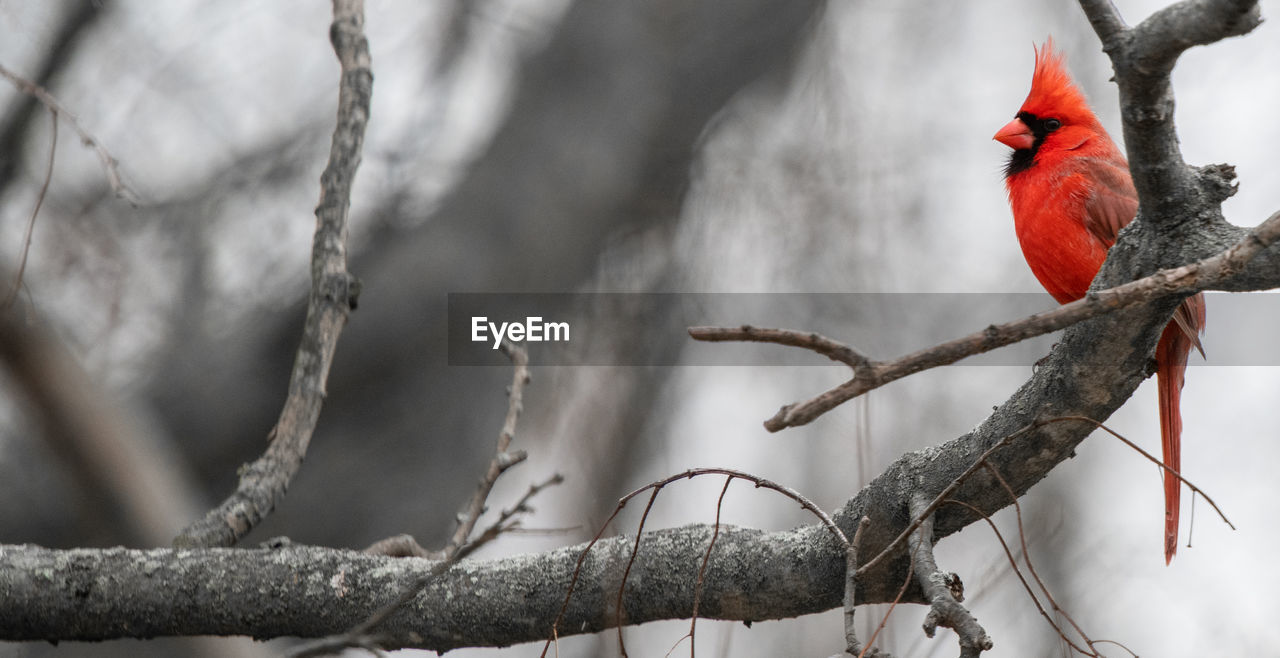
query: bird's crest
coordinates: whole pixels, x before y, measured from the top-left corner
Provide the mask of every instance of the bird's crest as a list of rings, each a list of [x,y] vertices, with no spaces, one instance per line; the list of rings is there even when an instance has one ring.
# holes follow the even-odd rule
[[[1067,123],[1098,126],[1098,122],[1083,94],[1076,85],[1066,68],[1063,56],[1055,50],[1051,37],[1040,48],[1036,49],[1035,66],[1030,91],[1020,110],[1042,118],[1055,117]]]

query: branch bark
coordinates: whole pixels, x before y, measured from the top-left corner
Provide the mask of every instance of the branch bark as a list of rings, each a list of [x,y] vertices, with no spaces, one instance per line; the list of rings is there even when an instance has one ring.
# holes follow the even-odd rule
[[[347,223],[352,184],[359,164],[369,114],[372,89],[371,59],[364,31],[363,0],[333,0],[334,18],[329,36],[342,68],[337,121],[327,166],[321,176],[321,192],[311,262],[312,283],[304,329],[291,374],[287,398],[278,420],[269,435],[270,446],[259,459],[243,467],[237,488],[225,501],[187,528],[173,541],[177,547],[232,546],[276,507],[300,467],[317,422],[325,394],[325,386],[338,339],[359,293],[359,282],[346,269]]]
[[[972,614],[961,603],[963,599],[963,589],[956,574],[941,572],[936,563],[933,548],[931,517],[926,517],[923,523],[911,533],[908,543],[916,581],[924,591],[930,605],[930,610],[924,623],[924,631],[929,638],[934,636],[938,626],[945,626],[953,629],[960,638],[961,658],[975,658],[985,651],[993,648],[993,642]],[[913,513],[920,513],[929,502],[918,498],[912,505]]]

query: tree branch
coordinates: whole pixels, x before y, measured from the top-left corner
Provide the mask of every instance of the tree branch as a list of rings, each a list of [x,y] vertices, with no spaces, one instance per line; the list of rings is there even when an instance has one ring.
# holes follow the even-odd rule
[[[1185,0],[1157,12],[1132,29],[1125,29],[1116,8],[1107,0],[1081,0],[1081,5],[1112,61],[1119,90],[1124,138],[1132,177],[1141,201],[1140,215],[1170,223],[1176,218],[1189,216],[1182,209],[1202,194],[1216,200],[1214,217],[1221,218],[1217,205],[1233,192],[1214,171],[1189,167],[1183,161],[1174,124],[1174,97],[1169,76],[1179,55],[1192,46],[1209,44],[1228,37],[1246,34],[1261,23],[1260,11],[1255,0]]]
[[[291,374],[288,396],[277,422],[269,434],[270,447],[257,461],[242,467],[237,490],[219,506],[188,527],[173,541],[177,547],[232,546],[275,508],[300,467],[322,407],[326,383],[337,341],[351,310],[355,308],[360,284],[346,268],[347,221],[354,175],[359,164],[370,107],[372,79],[370,54],[363,30],[363,0],[333,0],[334,20],[329,34],[341,67],[337,122],[328,163],[321,177],[321,192],[311,259],[311,287],[304,329]]]
[[[508,452],[514,437],[518,418],[523,409],[523,388],[530,380],[527,350],[504,340],[501,344],[502,350],[513,362],[513,379],[509,389],[508,407],[493,457],[474,494],[458,517],[458,528],[443,550],[434,553],[422,548],[410,535],[399,535],[382,540],[365,549],[366,553],[405,557],[424,557],[435,561],[431,568],[368,618],[346,632],[297,648],[289,654],[290,658],[330,655],[349,647],[368,648],[381,646],[382,635],[375,631],[388,617],[417,596],[424,586],[457,563],[465,554],[497,536],[504,528],[503,523],[522,510],[527,510],[526,503],[543,488],[559,483],[563,479],[557,474],[543,484],[532,486],[511,511],[504,510],[497,521],[476,541],[470,541],[471,534],[487,506],[487,499],[498,478],[510,468],[524,461],[528,456],[524,451]]]
[[[0,312],[7,311],[12,305],[23,287],[23,278],[30,251],[35,224],[46,197],[52,179],[56,157],[58,116],[55,110],[50,109],[51,129],[49,152],[45,174],[32,211],[28,219],[22,240],[22,247],[12,287],[0,305]]]
[[[771,432],[806,424],[848,400],[907,376],[929,369],[951,364],[967,357],[987,352],[1060,329],[1117,310],[1170,298],[1181,298],[1207,289],[1259,289],[1280,286],[1280,268],[1270,264],[1272,279],[1250,267],[1261,253],[1273,254],[1280,243],[1280,212],[1277,212],[1229,248],[1196,263],[1159,271],[1147,277],[1111,288],[1092,292],[1080,300],[1017,320],[988,327],[977,332],[885,362],[873,360],[847,345],[813,333],[751,327],[691,327],[688,332],[695,340],[767,342],[804,348],[850,366],[855,373],[852,379],[809,400],[784,406],[771,418],[765,421],[765,427]]]
[[[228,635],[322,637],[339,628],[351,628],[378,610],[389,592],[403,591],[436,565],[431,561],[304,546],[269,549],[136,550],[118,549],[53,550],[35,546],[0,546],[0,637],[6,640],[83,640],[180,635]],[[432,579],[414,600],[390,616],[378,629],[386,648],[415,647],[440,651],[466,646],[501,646],[546,638],[562,602],[582,545],[536,555],[517,556],[496,561],[465,561]],[[838,605],[843,587],[843,552],[826,552],[829,529],[816,524],[796,531],[773,533],[722,525],[702,582],[699,613],[703,618],[757,620],[805,614]],[[645,533],[624,597],[629,624],[689,616],[698,570],[714,529],[709,524]],[[562,620],[561,635],[595,632],[617,624],[612,612],[623,565],[631,554],[633,537],[599,541],[583,563],[578,586]],[[834,571],[797,569],[797,555],[803,564],[826,554]]]
[[[60,21],[54,29],[39,63],[29,67],[30,75],[18,81],[10,78],[25,94],[23,98],[13,104],[0,120],[0,198],[4,197],[17,178],[15,174],[28,140],[36,134],[33,128],[37,108],[43,105],[47,109],[58,112],[59,108],[55,108],[25,90],[29,88],[47,89],[75,59],[77,47],[84,39],[84,35],[92,31],[113,9],[116,3],[110,2],[76,3],[67,7]]]
[[[945,626],[953,629],[959,637],[961,658],[976,658],[980,653],[993,647],[993,642],[971,613],[961,603],[963,599],[963,586],[955,573],[944,573],[937,566],[933,552],[933,527],[932,514],[922,512],[929,503],[922,498],[917,498],[911,507],[913,514],[924,517],[924,522],[911,533],[908,543],[914,574],[931,606],[923,626],[925,634],[930,637],[934,636],[938,626]]]
[[[1080,3],[1103,46],[1105,51],[1114,48],[1114,42],[1124,31],[1128,29],[1121,16],[1111,0],[1080,0]]]
[[[466,508],[459,516],[459,523],[445,550],[445,560],[452,560],[468,541],[480,517],[485,511],[489,494],[497,480],[505,471],[528,458],[524,450],[513,452],[509,451],[515,433],[517,420],[523,409],[523,389],[530,380],[527,350],[504,340],[500,347],[514,364],[512,382],[509,388],[509,404],[493,457]]]
[[[101,162],[112,191],[116,196],[136,205],[139,201],[139,196],[125,184],[119,171],[118,162],[97,139],[82,126],[75,115],[69,111],[47,90],[0,65],[0,76],[8,80],[21,92],[35,99],[49,110],[57,118],[65,120],[72,128],[84,145],[93,149]]]

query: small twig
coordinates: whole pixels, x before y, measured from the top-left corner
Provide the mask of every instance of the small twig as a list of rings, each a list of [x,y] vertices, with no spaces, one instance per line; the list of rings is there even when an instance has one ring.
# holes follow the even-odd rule
[[[498,440],[494,456],[465,509],[459,516],[460,522],[444,551],[446,560],[452,558],[465,544],[483,512],[490,492],[498,478],[508,469],[526,459],[528,454],[523,451],[510,452],[510,445],[514,435],[517,421],[523,409],[523,389],[530,380],[527,350],[504,340],[500,345],[502,350],[511,360],[514,366],[508,399],[508,408]]]
[[[623,634],[624,618],[624,606],[623,599],[626,583],[637,556],[645,524],[661,489],[656,487],[651,490],[651,494],[639,521],[634,542],[618,588],[615,606],[615,614],[619,651],[623,658],[627,658]]]
[[[857,654],[857,658],[889,658],[888,655],[878,649],[873,648],[876,640],[885,627],[890,616],[900,602],[911,582],[914,574],[914,564],[908,561],[908,567],[905,579],[897,594],[874,631],[869,638],[866,646]]]
[[[498,520],[475,542],[467,541],[484,511],[486,501],[497,479],[508,469],[526,458],[524,451],[510,452],[510,446],[522,408],[524,386],[530,381],[527,350],[504,340],[500,347],[513,363],[513,377],[509,392],[508,406],[494,455],[474,494],[458,517],[459,525],[448,544],[438,552],[426,551],[409,535],[400,535],[379,541],[367,548],[365,552],[385,553],[392,550],[407,555],[438,560],[426,573],[419,576],[394,599],[349,631],[305,645],[290,653],[291,658],[326,655],[348,648],[364,648],[368,645],[380,646],[382,638],[372,631],[398,610],[415,598],[425,586],[464,557],[503,532],[511,518],[528,510],[527,502],[544,488],[563,482],[563,478],[557,473],[543,483],[532,485],[513,507],[503,511]]]
[[[300,468],[323,405],[326,383],[339,335],[357,301],[360,282],[347,271],[346,250],[351,192],[368,122],[372,89],[371,59],[365,34],[363,0],[334,0],[330,39],[341,66],[337,120],[328,161],[321,177],[321,191],[311,258],[311,284],[306,321],[291,373],[287,398],[276,424],[269,433],[270,445],[261,457],[242,468],[236,489],[227,499],[185,529],[174,541],[176,547],[232,546],[275,508]]]
[[[1149,460],[1157,464],[1184,483],[1196,493],[1204,497],[1231,528],[1236,529],[1212,499],[1201,489],[1126,438],[1115,432],[1099,421],[1084,416],[1070,415],[1037,420],[1007,435],[983,452],[973,464],[951,482],[898,536],[871,560],[863,564],[858,571],[859,577],[871,570],[884,558],[898,549],[907,539],[910,533],[914,531],[956,490],[970,477],[979,470],[996,451],[1017,437],[1046,425],[1055,423],[1080,421],[1089,423],[1106,431],[1137,451]]]
[[[431,551],[421,546],[411,534],[399,534],[376,541],[361,551],[373,555],[381,555],[389,557],[412,557],[436,560],[442,559],[442,555],[438,552]]]
[[[1095,645],[1101,641],[1092,640],[1066,610],[1059,605],[1036,570],[1032,561],[1025,533],[1021,512],[1021,506],[1013,489],[994,466],[988,463],[987,468],[994,478],[1012,498],[1014,506],[1023,560],[1040,590],[1048,601],[1055,613],[1061,615],[1086,642],[1095,655],[1100,656]],[[1135,658],[1138,656],[1121,643],[1113,641],[1106,641],[1123,649]],[[1059,629],[1059,633],[1063,640],[1071,643]]]
[[[1012,571],[1020,582],[1040,614],[1055,632],[1072,650],[1087,655],[1094,655],[1080,647],[1066,635],[1064,630],[1057,624],[1045,609],[1021,570],[1011,548],[998,528],[988,515],[976,507],[966,502],[953,499],[949,499],[944,503],[957,505],[968,510],[987,523],[995,535],[1005,554]],[[1078,631],[1087,643],[1091,644],[1091,640],[1077,627]],[[1019,532],[1022,533],[1021,521],[1019,517]],[[1043,583],[1040,588],[1044,591]]]
[[[962,590],[956,574],[946,574],[939,570],[933,556],[933,514],[922,512],[927,506],[922,499],[913,500],[912,509],[913,514],[924,515],[925,519],[909,537],[909,555],[915,568],[916,578],[930,604],[930,610],[923,625],[926,636],[933,637],[939,625],[953,629],[958,635],[962,658],[973,658],[993,647],[993,642],[969,611],[960,603],[963,599]]]
[[[856,369],[877,365],[864,355],[849,346],[816,333],[805,333],[780,329],[759,328],[751,325],[743,325],[739,327],[728,328],[699,326],[689,328],[688,332],[694,339],[709,342],[763,342],[805,348]]]
[[[28,260],[35,224],[51,183],[55,161],[58,131],[58,113],[54,108],[48,107],[51,119],[51,137],[48,160],[44,179],[25,229],[19,261],[12,289],[0,305],[0,310],[7,310],[13,303],[22,288],[25,269]]]
[[[1066,611],[1057,603],[1033,565],[1026,539],[1020,505],[1016,493],[991,462],[986,462],[985,467],[992,476],[1010,496],[1014,509],[1020,545],[1024,562],[1040,590],[1048,601],[1055,613],[1062,615],[1085,641],[1092,645],[1092,641],[1083,630]]]
[[[523,496],[511,507],[503,509],[496,520],[478,535],[469,540],[457,553],[457,558],[461,560],[501,535],[521,530],[519,515],[532,513],[533,509],[529,505],[530,501],[539,493],[546,488],[564,483],[564,478],[560,473],[555,473],[543,482],[532,484]]]
[[[1021,570],[1010,546],[990,516],[975,506],[963,501],[952,499],[948,499],[945,503],[959,506],[969,511],[986,522],[995,535],[1005,554],[1012,571],[1020,582],[1040,614],[1059,636],[1064,641],[1074,650],[1081,653],[1087,653],[1070,639],[1045,609]],[[1019,516],[1019,531],[1021,535],[1021,520]],[[1086,635],[1085,640],[1089,641]]]
[[[658,491],[676,481],[707,475],[717,474],[745,480],[754,484],[756,488],[766,488],[782,494],[795,501],[819,519],[826,528],[834,535],[841,546],[847,549],[849,541],[844,533],[829,515],[806,497],[791,488],[745,472],[727,468],[709,467],[692,469],[645,485],[621,497],[614,510],[602,524],[595,535],[582,550],[576,563],[560,609],[553,623],[540,656],[545,658],[553,643],[558,642],[558,630],[567,610],[587,556],[629,501],[647,491],[652,491],[655,498]],[[635,557],[634,548],[627,568],[628,572]],[[622,608],[620,596],[617,608],[620,616]],[[641,533],[637,532],[637,547]]]
[[[724,498],[730,485],[735,478],[728,476],[717,500],[715,520],[713,526],[713,534],[702,560],[695,585],[695,589],[689,634],[690,644],[690,658],[694,658],[696,642],[695,633],[703,586],[705,581],[706,570],[720,530],[720,522]]]
[[[963,501],[951,499],[944,502],[965,508],[986,522],[998,540],[1014,573],[1041,615],[1055,632],[1067,645],[1070,649],[1083,655],[1097,658],[1102,655],[1095,646],[1104,643],[1115,645],[1137,658],[1136,654],[1122,643],[1110,640],[1092,640],[1068,612],[1057,603],[1048,588],[1035,569],[1031,559],[1019,503],[1016,493],[995,467],[989,461],[984,464],[993,477],[1010,496],[1015,512],[1021,551],[1023,558],[1040,591],[1049,603],[1055,614],[1063,616],[1089,648],[1085,649],[1074,642],[1046,610],[1022,573],[1017,561],[1008,543],[989,515],[976,507]]]
[[[1157,11],[1132,28],[1126,28],[1117,8],[1108,0],[1079,0],[1081,5],[1112,64],[1121,102],[1120,110],[1129,172],[1141,203],[1142,215],[1153,222],[1182,221],[1212,213],[1220,216],[1222,202],[1234,193],[1228,168],[1217,167],[1193,168],[1184,163],[1174,120],[1174,99],[1170,74],[1181,54],[1195,45],[1206,45],[1228,37],[1246,34],[1262,23],[1258,0],[1183,0]]]
[[[1059,419],[1047,419],[1033,422],[1007,435],[990,447],[968,468],[958,476],[915,516],[913,522],[871,560],[859,567],[858,576],[863,575],[875,567],[881,560],[898,549],[934,512],[939,506],[971,476],[978,471],[989,457],[1015,438]]]
[[[864,531],[870,524],[869,517],[863,516],[856,527],[853,538],[846,551],[846,563],[845,586],[843,606],[846,652],[851,655],[859,655],[863,654],[863,648],[857,638],[855,626],[856,593],[857,575],[857,555]]]
[[[688,330],[693,339],[707,341],[745,341],[768,342],[808,349],[850,366],[854,371],[853,378],[811,399],[784,406],[763,424],[771,432],[808,423],[848,400],[907,376],[1061,329],[1094,317],[1169,296],[1184,296],[1220,285],[1237,275],[1259,254],[1280,240],[1280,212],[1276,212],[1231,247],[1213,256],[1189,265],[1159,271],[1149,276],[1105,290],[1090,293],[1083,298],[1060,307],[1001,324],[888,361],[876,361],[837,341],[808,332],[750,327],[693,327]]]
[[[1059,421],[1071,420],[1089,423],[1113,436],[1180,481],[1196,494],[1203,497],[1213,508],[1224,522],[1233,530],[1237,529],[1217,504],[1206,492],[1184,477],[1177,471],[1164,464],[1162,460],[1152,455],[1133,442],[1097,420],[1083,416],[1062,416],[1052,420]]]
[[[119,171],[118,162],[96,138],[81,126],[75,114],[66,109],[48,90],[0,65],[0,76],[10,81],[19,91],[34,98],[46,107],[54,116],[56,121],[58,117],[63,118],[73,129],[84,145],[94,149],[104,168],[111,190],[116,196],[136,205],[139,201],[139,196],[125,184]]]

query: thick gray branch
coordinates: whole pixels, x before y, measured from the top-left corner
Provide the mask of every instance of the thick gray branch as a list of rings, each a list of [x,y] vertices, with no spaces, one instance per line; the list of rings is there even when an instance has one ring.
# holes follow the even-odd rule
[[[1140,215],[1162,222],[1179,223],[1185,215],[1179,212],[1187,202],[1209,200],[1214,207],[1232,193],[1229,179],[1211,172],[1187,166],[1182,159],[1174,123],[1174,102],[1170,74],[1179,55],[1191,46],[1208,44],[1228,37],[1246,34],[1262,22],[1256,0],[1186,0],[1159,11],[1132,29],[1126,29],[1118,13],[1109,0],[1081,0],[1081,4],[1112,62],[1119,87],[1124,138],[1132,175],[1142,204]]]
[[[56,550],[33,546],[4,546],[0,554],[0,640],[84,640],[171,635],[321,636],[359,623],[435,564],[419,558],[392,558],[324,548],[156,550],[98,549]],[[546,638],[563,601],[581,546],[487,562],[463,561],[432,581],[412,603],[393,615],[378,629],[402,645],[441,650],[464,646],[501,646]],[[829,530],[816,526],[779,534],[722,526],[703,584],[700,617],[755,620],[793,616],[839,605],[842,588],[843,554],[828,551]],[[646,534],[629,578],[623,616],[628,625],[689,615],[697,572],[711,534],[710,526],[698,525]],[[561,635],[598,631],[616,624],[615,591],[634,539],[623,537],[602,541],[587,558],[561,628]]]
[[[936,563],[933,548],[933,523],[931,513],[910,536],[908,547],[913,565],[914,577],[921,587],[931,606],[922,628],[928,637],[934,637],[938,625],[951,628],[958,634],[961,658],[974,658],[993,647],[993,642],[973,615],[960,603],[963,599],[962,586],[956,574],[942,572]],[[914,515],[924,514],[929,501],[918,499],[910,506]]]

